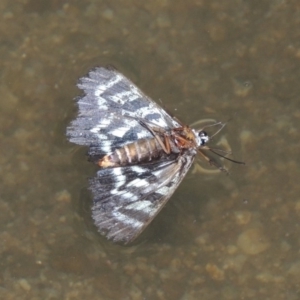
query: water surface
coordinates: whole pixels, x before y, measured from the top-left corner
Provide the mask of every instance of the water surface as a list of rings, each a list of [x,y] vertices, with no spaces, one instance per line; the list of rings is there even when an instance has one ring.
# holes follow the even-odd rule
[[[299,253],[300,217],[299,180],[299,132],[300,114],[299,97],[300,81],[299,1],[182,1],[84,1],[14,1],[2,0],[0,6],[1,65],[0,134],[1,153],[0,160],[1,184],[0,201],[1,277],[0,298],[7,299],[208,299],[299,299],[300,258]],[[86,190],[88,177],[95,172],[94,166],[86,161],[85,150],[67,142],[64,130],[77,111],[73,98],[81,93],[76,87],[77,79],[87,73],[90,68],[108,63],[112,64],[130,78],[152,98],[162,102],[169,110],[188,123],[205,118],[230,121],[224,132],[234,151],[234,158],[246,161],[247,166],[232,165],[229,176],[222,174],[214,176],[190,173],[162,212],[134,245],[126,247],[112,244],[98,235],[90,219],[90,197]]]

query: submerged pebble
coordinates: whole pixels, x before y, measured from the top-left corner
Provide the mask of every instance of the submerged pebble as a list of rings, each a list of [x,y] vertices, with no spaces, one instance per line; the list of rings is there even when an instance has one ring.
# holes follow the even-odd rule
[[[251,228],[253,229],[248,229],[239,235],[237,242],[238,247],[246,254],[251,255],[255,255],[263,252],[269,248],[270,244],[266,237],[260,228]]]

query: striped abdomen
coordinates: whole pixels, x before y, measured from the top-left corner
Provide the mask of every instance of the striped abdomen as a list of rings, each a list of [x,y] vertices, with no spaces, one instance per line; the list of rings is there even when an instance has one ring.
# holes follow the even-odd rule
[[[158,142],[156,138],[151,138],[149,139],[141,139],[136,141],[132,143],[127,144],[120,148],[116,150],[112,153],[103,157],[103,158],[98,161],[98,165],[101,167],[112,167],[136,164],[143,162],[149,162],[159,158],[166,154]]]

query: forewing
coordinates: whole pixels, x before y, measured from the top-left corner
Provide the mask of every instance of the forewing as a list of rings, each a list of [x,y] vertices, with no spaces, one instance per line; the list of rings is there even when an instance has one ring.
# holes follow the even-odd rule
[[[89,146],[89,155],[93,156],[96,155],[105,155],[112,152],[114,149],[122,147],[125,144],[136,141],[142,138],[151,138],[152,136],[150,132],[145,127],[141,126],[138,120],[126,116],[120,117],[113,113],[106,113],[102,111],[98,111],[93,114],[91,118],[89,118],[80,114],[70,125],[67,130],[67,134],[71,142],[81,145]]]
[[[132,241],[140,234],[159,212],[171,196],[185,175],[194,159],[194,155],[188,154],[180,156],[177,160],[160,162],[144,165],[123,167],[99,170],[96,177],[92,179],[90,188],[94,196],[93,217],[99,232],[115,242],[119,242],[128,243]]]
[[[78,99],[79,113],[77,119],[73,121],[67,129],[67,134],[71,142],[82,145],[92,146],[92,153],[99,151],[104,154],[123,145],[125,140],[127,144],[141,138],[151,137],[151,133],[138,122],[141,120],[152,125],[168,130],[179,125],[169,114],[141,91],[129,80],[125,76],[113,69],[100,67],[92,70],[87,76],[80,79],[78,87],[84,91],[84,95]]]

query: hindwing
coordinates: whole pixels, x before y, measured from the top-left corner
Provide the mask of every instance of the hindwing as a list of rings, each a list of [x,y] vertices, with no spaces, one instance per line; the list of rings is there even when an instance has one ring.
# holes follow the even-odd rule
[[[180,156],[178,160],[159,162],[135,166],[102,169],[97,172],[97,176],[90,181],[90,188],[94,196],[93,217],[96,225],[101,233],[114,241],[128,243],[135,239],[153,219],[163,207],[171,196],[185,175],[194,159],[194,155],[188,155]]]

